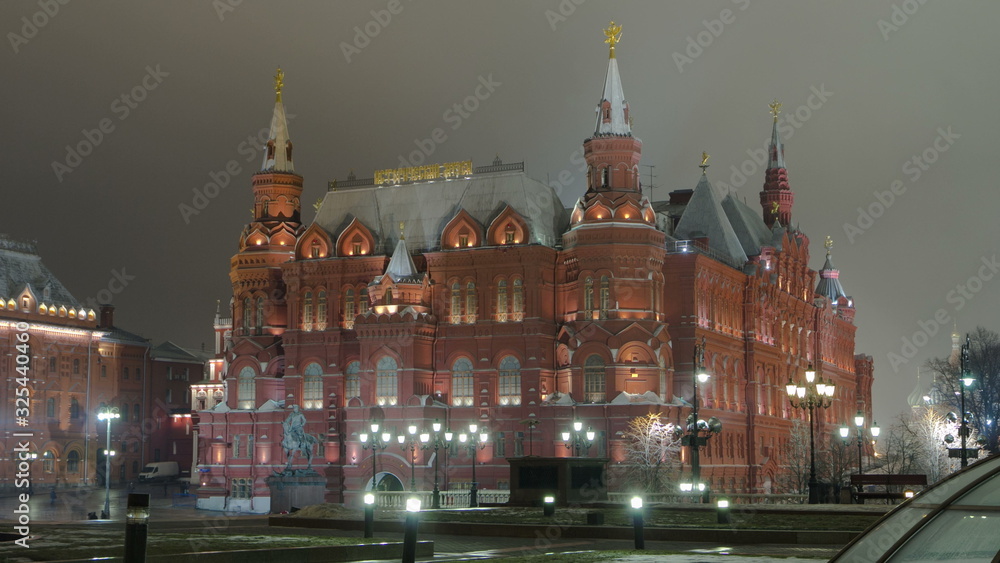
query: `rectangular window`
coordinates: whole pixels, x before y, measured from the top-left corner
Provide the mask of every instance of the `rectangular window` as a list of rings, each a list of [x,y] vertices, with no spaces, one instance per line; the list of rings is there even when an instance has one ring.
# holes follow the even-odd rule
[[[497,432],[494,440],[494,457],[502,458],[506,456],[505,432]]]
[[[514,443],[514,457],[524,457],[524,433],[519,431],[514,433],[515,440]]]
[[[253,459],[255,454],[254,449],[254,434],[248,434],[246,438],[246,453],[247,457]]]
[[[240,458],[240,445],[241,439],[240,435],[233,435],[232,440],[232,454],[231,454],[233,458]]]

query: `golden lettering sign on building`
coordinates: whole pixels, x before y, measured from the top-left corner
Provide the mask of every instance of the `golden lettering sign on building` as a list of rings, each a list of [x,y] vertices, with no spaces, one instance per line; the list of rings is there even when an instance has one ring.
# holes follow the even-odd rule
[[[473,171],[472,160],[465,161],[389,169],[375,170],[374,175],[374,185],[396,185],[404,183],[435,180],[442,178],[458,178],[472,175]]]

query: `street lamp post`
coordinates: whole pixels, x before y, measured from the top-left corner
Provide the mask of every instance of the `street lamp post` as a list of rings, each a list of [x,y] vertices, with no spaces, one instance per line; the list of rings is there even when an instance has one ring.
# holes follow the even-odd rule
[[[859,410],[855,416],[854,421],[856,428],[856,436],[853,440],[856,442],[858,450],[858,475],[863,474],[862,456],[863,444],[865,441],[864,431],[865,419],[864,413]],[[851,430],[845,425],[838,430],[845,446],[849,446],[852,441],[848,438]],[[873,440],[877,439],[880,433],[880,428],[875,421],[871,426],[869,430]]]
[[[965,344],[962,345],[961,352],[961,366],[960,405],[961,409],[960,418],[960,427],[959,431],[961,443],[961,468],[967,468],[968,462],[967,439],[969,432],[965,402],[965,389],[973,384],[974,380],[970,372],[970,339],[967,333]]]
[[[478,507],[478,484],[476,478],[476,454],[478,449],[484,449],[488,438],[487,432],[483,431],[478,433],[478,444],[476,440],[476,435],[479,430],[477,423],[470,423],[469,428],[469,435],[464,432],[459,434],[458,438],[461,445],[467,447],[471,458],[472,470],[472,480],[470,492],[470,508],[474,508]]]
[[[116,407],[102,407],[98,414],[98,419],[106,421],[107,425],[106,432],[106,447],[104,451],[105,457],[105,486],[106,492],[104,508],[101,518],[110,519],[110,459],[115,453],[111,448],[111,421],[120,417],[119,409]]]
[[[415,452],[417,448],[417,429],[416,425],[409,425],[407,430],[408,438],[404,435],[397,436],[398,443],[403,451],[410,449],[410,465],[411,471],[410,488],[411,492],[416,490],[415,483]]]
[[[391,442],[392,435],[388,432],[379,433],[380,425],[377,421],[370,424],[371,434],[365,433],[359,435],[364,450],[371,448],[373,452],[372,471],[372,483],[371,487],[373,495],[376,491],[377,477],[377,458],[379,450],[385,450]]]
[[[590,427],[584,432],[582,422],[578,420],[573,422],[573,432],[562,432],[561,436],[567,449],[572,449],[575,457],[581,457],[581,450],[586,456],[596,437],[596,432]]]
[[[440,509],[439,469],[439,450],[442,443],[441,438],[441,433],[442,425],[437,419],[432,423],[434,458],[434,482],[432,496],[432,509]],[[427,442],[423,439],[425,434],[421,434],[421,442]],[[423,448],[429,447],[424,445]]]
[[[691,456],[692,482],[690,489],[685,486],[685,490],[691,490],[697,489],[702,492],[701,502],[708,502],[708,489],[701,483],[700,472],[700,447],[707,444],[707,440],[713,435],[719,433],[722,428],[722,423],[718,418],[712,417],[707,421],[699,420],[699,395],[698,384],[707,382],[710,376],[704,366],[705,362],[705,338],[702,336],[701,343],[695,342],[693,357],[693,387],[692,410],[687,420],[687,428],[690,433],[682,438],[682,445],[690,446]],[[701,435],[701,431],[709,431],[705,437]]]
[[[835,384],[829,378],[826,382],[820,377],[817,381],[816,372],[810,362],[805,373],[806,385],[798,385],[790,378],[786,387],[790,405],[794,408],[807,409],[809,414],[810,446],[810,474],[808,483],[809,495],[809,504],[816,504],[820,503],[819,494],[819,484],[816,476],[815,457],[814,422],[814,410],[820,408],[827,408],[832,404],[832,400],[835,390]]]

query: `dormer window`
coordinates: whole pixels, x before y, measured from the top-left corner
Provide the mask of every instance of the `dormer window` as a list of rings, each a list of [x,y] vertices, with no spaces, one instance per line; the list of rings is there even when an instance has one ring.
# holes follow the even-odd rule
[[[320,245],[318,241],[314,240],[311,245],[311,258],[320,258]]]
[[[352,245],[352,255],[360,255],[362,250],[362,246],[360,242],[354,242]]]
[[[461,247],[468,247],[470,246],[469,241],[469,235],[467,234],[460,234],[459,237],[459,242],[458,246]]]
[[[505,229],[505,244],[514,244],[515,240],[515,230],[512,224],[508,223]]]

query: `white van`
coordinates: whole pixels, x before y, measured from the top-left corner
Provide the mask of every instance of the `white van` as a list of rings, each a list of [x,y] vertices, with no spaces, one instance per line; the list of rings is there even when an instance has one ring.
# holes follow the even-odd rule
[[[153,462],[146,465],[138,475],[139,482],[145,482],[170,481],[179,478],[179,470],[178,463],[174,461],[168,461],[166,462]]]

